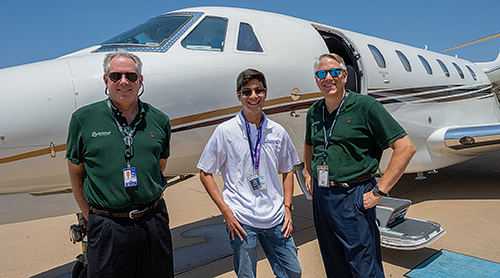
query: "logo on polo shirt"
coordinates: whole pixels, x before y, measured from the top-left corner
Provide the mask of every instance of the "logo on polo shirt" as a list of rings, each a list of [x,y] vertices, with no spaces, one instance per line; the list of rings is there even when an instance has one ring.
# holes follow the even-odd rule
[[[280,140],[266,140],[265,142],[266,144],[275,145],[280,145]]]
[[[94,138],[103,136],[107,136],[111,135],[111,131],[103,132],[95,132],[95,130],[92,134],[93,139]]]

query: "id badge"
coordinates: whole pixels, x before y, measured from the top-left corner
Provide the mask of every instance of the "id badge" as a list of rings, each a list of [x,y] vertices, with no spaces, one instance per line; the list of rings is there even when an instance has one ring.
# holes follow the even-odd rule
[[[329,187],[329,174],[328,165],[318,165],[317,168],[318,186],[321,187]]]
[[[124,182],[125,187],[130,187],[137,186],[138,182],[137,181],[136,171],[135,167],[131,167],[133,168],[127,168],[123,170]]]
[[[262,189],[262,186],[261,181],[257,172],[254,172],[254,173],[247,176],[249,182],[252,190],[255,191]]]

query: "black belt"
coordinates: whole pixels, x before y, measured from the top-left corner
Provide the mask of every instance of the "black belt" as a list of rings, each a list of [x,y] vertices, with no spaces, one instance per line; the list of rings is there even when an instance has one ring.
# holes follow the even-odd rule
[[[111,218],[124,218],[137,219],[143,216],[144,216],[153,210],[160,202],[163,199],[161,195],[153,204],[141,209],[120,210],[119,212],[110,210],[99,209],[94,207],[90,204],[90,211],[98,215]]]
[[[370,174],[364,174],[354,179],[350,180],[346,182],[329,181],[329,183],[330,187],[334,187],[337,186],[347,188],[349,187],[349,184],[352,184],[367,181],[371,179],[372,175]]]

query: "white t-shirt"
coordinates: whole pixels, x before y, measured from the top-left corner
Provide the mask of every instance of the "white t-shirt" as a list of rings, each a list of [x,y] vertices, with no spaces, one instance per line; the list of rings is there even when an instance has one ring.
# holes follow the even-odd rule
[[[241,223],[253,227],[267,229],[282,223],[285,213],[283,202],[283,194],[278,171],[285,173],[292,172],[293,166],[300,163],[298,155],[288,134],[282,126],[264,116],[262,128],[261,146],[259,168],[259,176],[264,178],[266,188],[255,191],[251,188],[248,176],[254,173],[254,166],[252,162],[252,154],[250,150],[243,112],[239,112],[237,116],[219,125],[215,130],[204,149],[197,167],[205,172],[218,175],[222,173],[224,184],[222,195],[225,203],[229,206],[237,220]],[[257,140],[257,129],[254,124],[250,124],[251,133],[254,148]]]

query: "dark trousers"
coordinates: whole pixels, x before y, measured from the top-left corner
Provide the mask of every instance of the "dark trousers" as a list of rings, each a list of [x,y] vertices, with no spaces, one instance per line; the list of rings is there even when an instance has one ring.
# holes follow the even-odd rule
[[[89,212],[87,253],[88,259],[88,277],[174,277],[172,243],[169,225],[169,218],[164,200],[162,200],[155,209],[143,217],[134,220],[127,218],[109,218]]]
[[[376,214],[375,207],[365,211],[363,203],[363,194],[371,190],[377,181],[373,178],[368,181],[353,184],[348,188],[339,187],[321,188],[317,186],[317,180],[314,184],[313,205],[314,221],[318,240],[327,276],[332,277],[384,277],[381,258],[380,233],[376,223]]]

